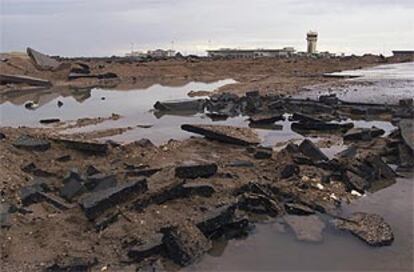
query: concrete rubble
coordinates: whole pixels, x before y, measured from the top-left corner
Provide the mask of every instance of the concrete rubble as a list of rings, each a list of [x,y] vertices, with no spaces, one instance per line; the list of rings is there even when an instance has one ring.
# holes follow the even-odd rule
[[[351,201],[396,179],[401,172],[390,167],[389,162],[401,168],[408,169],[407,161],[413,158],[410,146],[409,124],[399,119],[399,128],[388,134],[376,128],[353,128],[353,123],[340,122],[356,113],[383,112],[391,119],[401,106],[407,111],[406,103],[385,106],[345,103],[333,96],[312,100],[260,95],[256,92],[251,92],[242,97],[229,94],[214,95],[202,102],[159,102],[155,110],[168,112],[185,109],[201,111],[208,110],[228,116],[243,114],[252,123],[276,123],[283,120],[286,113],[291,115],[291,126],[301,123],[303,133],[328,133],[352,143],[346,150],[326,156],[319,141],[303,137],[293,143],[287,143],[280,148],[263,146],[259,137],[252,128],[220,125],[183,124],[181,128],[185,131],[203,136],[180,141],[170,141],[159,148],[146,138],[128,144],[104,143],[75,138],[45,137],[45,133],[2,127],[3,138],[0,147],[19,163],[16,171],[24,173],[17,191],[18,198],[14,199],[15,187],[4,191],[6,201],[0,207],[0,221],[2,229],[14,231],[26,226],[18,217],[38,216],[41,220],[34,220],[31,226],[44,235],[44,243],[52,247],[56,243],[45,232],[43,221],[56,219],[57,228],[49,228],[54,237],[75,233],[74,246],[87,249],[88,255],[78,258],[75,250],[62,259],[48,259],[49,271],[84,271],[104,264],[107,257],[119,271],[130,265],[140,269],[158,267],[170,262],[180,266],[187,266],[196,262],[209,250],[216,239],[236,239],[248,235],[256,223],[269,218],[281,219],[299,241],[322,242],[326,219],[333,219],[337,228],[349,231],[373,247],[390,245],[394,238],[391,228],[379,215],[357,213],[346,218],[338,215],[343,201]],[[73,72],[87,74],[88,68],[80,65]],[[99,250],[95,249],[99,240]]]
[[[60,66],[61,64],[56,60],[50,57],[31,48],[27,48],[27,54],[32,60],[37,67],[41,70],[57,70]]]
[[[220,125],[197,125],[185,124],[180,127],[186,131],[202,135],[209,139],[211,139],[226,143],[238,145],[255,145],[259,143],[259,139],[257,135],[253,130],[246,128],[235,127]]]

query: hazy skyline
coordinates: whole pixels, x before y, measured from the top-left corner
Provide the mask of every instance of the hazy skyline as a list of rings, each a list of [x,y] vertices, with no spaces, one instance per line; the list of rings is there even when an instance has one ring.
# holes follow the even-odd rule
[[[302,52],[306,46],[305,35],[308,30],[315,30],[319,32],[318,50],[361,54],[367,52],[389,54],[392,49],[414,49],[414,1],[403,0],[395,1],[373,0],[369,1],[353,0],[344,1],[332,0],[307,1],[303,0],[265,0],[247,1],[209,0],[211,1],[191,0],[120,0],[116,1],[104,0],[1,0],[1,38],[0,51],[22,51],[29,46],[50,54],[57,54],[65,56],[85,56],[122,55],[130,51],[133,43],[134,50],[146,50],[152,48],[165,48],[172,47],[185,53],[202,53],[207,49],[226,47],[253,48],[280,48],[286,46],[292,46]]]

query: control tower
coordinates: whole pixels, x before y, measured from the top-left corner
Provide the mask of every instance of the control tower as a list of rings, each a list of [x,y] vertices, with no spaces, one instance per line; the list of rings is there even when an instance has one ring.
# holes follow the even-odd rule
[[[307,39],[306,37],[307,43],[307,52],[308,54],[312,54],[316,53],[316,48],[318,33],[313,31],[309,31],[307,34]]]

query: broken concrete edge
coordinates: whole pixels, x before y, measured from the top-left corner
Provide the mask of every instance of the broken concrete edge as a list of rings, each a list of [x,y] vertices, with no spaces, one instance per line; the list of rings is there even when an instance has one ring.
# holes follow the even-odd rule
[[[53,138],[48,138],[51,140],[57,143],[62,144],[68,148],[84,152],[90,153],[94,153],[103,154],[107,153],[109,146],[107,143],[101,143],[86,141],[75,140],[52,137]]]
[[[117,205],[124,203],[134,196],[144,193],[148,190],[147,180],[144,178],[141,178],[104,190],[92,193],[86,195],[80,199],[79,203],[85,215],[89,220],[93,220],[103,213],[107,210],[112,208]]]
[[[245,140],[232,136],[224,134],[220,132],[210,130],[196,125],[184,124],[182,126],[181,124],[181,129],[190,132],[203,135],[204,136],[209,139],[218,141],[230,144],[232,144],[244,146],[255,145],[259,144],[259,141],[249,141]]]

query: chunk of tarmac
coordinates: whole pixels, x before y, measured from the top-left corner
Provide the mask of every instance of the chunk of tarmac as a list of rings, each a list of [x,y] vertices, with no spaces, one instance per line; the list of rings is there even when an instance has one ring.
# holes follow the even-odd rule
[[[257,134],[252,129],[248,128],[237,127],[221,125],[201,125],[183,124],[180,128],[186,131],[202,135],[209,139],[215,140],[226,143],[245,146],[259,144],[260,140]]]
[[[93,153],[99,153],[103,154],[107,152],[108,150],[108,144],[106,143],[100,143],[85,141],[74,140],[57,138],[52,138],[52,140],[58,143],[62,144],[68,148],[84,152]]]
[[[188,179],[203,178],[207,178],[212,176],[216,173],[218,168],[216,163],[211,163],[199,164],[195,163],[188,163],[183,165],[175,167],[175,176],[179,178]]]
[[[352,214],[349,218],[343,219],[335,219],[333,222],[338,229],[350,231],[354,235],[365,242],[369,245],[378,247],[391,245],[394,240],[394,236],[391,228],[389,224],[380,216],[376,214],[370,214],[359,212]]]
[[[176,100],[164,101],[162,102],[158,101],[154,104],[154,108],[157,110],[161,111],[174,112],[201,112],[203,111],[206,104],[206,99],[188,99],[184,100]]]
[[[131,181],[118,186],[86,195],[81,199],[79,203],[85,214],[88,219],[92,220],[94,219],[107,210],[117,205],[125,202],[132,196],[143,193],[148,189],[147,185],[147,181],[145,178],[141,178],[134,181]]]
[[[385,132],[384,130],[374,127],[370,128],[353,128],[347,131],[343,136],[344,140],[349,141],[354,141],[358,140],[367,141],[371,140],[384,134]]]
[[[414,129],[413,120],[409,119],[404,119],[399,122],[398,126],[400,130],[403,141],[404,139],[405,144],[409,146],[412,151],[414,151]]]
[[[60,66],[61,64],[56,60],[29,47],[27,49],[27,53],[30,58],[31,58],[35,65],[39,70],[57,70]]]
[[[50,142],[44,139],[37,138],[27,135],[21,135],[13,142],[13,146],[17,148],[34,151],[45,151],[49,149],[51,145],[50,146]]]
[[[211,241],[207,239],[197,226],[190,223],[184,223],[179,225],[166,228],[161,230],[164,235],[163,238],[163,242],[165,246],[167,256],[172,260],[179,265],[183,266],[187,266],[195,262],[201,258],[211,247]]]
[[[313,142],[308,139],[306,139],[302,141],[302,142],[299,146],[299,151],[300,149],[301,153],[310,158],[314,160],[319,161],[325,160],[325,161],[329,159]]]

